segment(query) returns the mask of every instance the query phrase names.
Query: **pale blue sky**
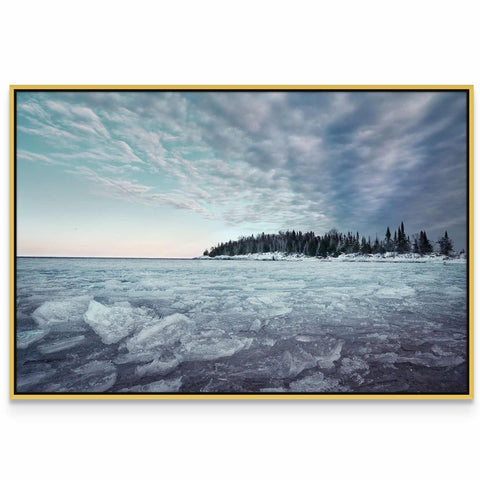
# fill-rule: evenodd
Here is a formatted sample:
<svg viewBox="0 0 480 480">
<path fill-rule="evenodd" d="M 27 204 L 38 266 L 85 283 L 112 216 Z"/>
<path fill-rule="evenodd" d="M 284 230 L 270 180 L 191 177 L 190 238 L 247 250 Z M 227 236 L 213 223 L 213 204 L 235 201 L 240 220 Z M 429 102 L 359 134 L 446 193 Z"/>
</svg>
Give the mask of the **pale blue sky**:
<svg viewBox="0 0 480 480">
<path fill-rule="evenodd" d="M 387 225 L 394 229 L 404 219 L 407 232 L 413 234 L 424 228 L 433 241 L 447 228 L 458 250 L 466 246 L 466 93 L 456 92 L 355 92 L 351 93 L 309 92 L 91 92 L 17 92 L 17 143 L 18 255 L 189 257 L 201 254 L 206 247 L 241 235 L 285 229 L 313 230 L 320 235 L 333 227 L 383 237 Z"/>
</svg>

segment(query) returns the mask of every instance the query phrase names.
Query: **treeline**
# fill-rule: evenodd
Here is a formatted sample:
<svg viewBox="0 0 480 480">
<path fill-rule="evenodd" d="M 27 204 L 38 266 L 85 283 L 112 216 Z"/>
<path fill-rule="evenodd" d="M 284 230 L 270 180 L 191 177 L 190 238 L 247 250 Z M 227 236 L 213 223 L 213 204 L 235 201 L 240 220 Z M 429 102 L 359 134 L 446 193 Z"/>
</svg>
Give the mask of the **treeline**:
<svg viewBox="0 0 480 480">
<path fill-rule="evenodd" d="M 398 229 L 394 231 L 393 236 L 388 226 L 383 240 L 376 238 L 372 241 L 370 237 L 360 236 L 358 232 L 354 234 L 350 232 L 343 234 L 334 229 L 323 235 L 319 236 L 312 232 L 281 231 L 277 234 L 268 234 L 262 233 L 255 236 L 241 237 L 237 240 L 225 242 L 204 251 L 203 255 L 213 257 L 220 255 L 230 256 L 261 253 L 284 252 L 288 254 L 303 254 L 309 256 L 325 257 L 351 253 L 368 254 L 383 254 L 388 252 L 405 253 L 413 252 L 422 255 L 433 254 L 433 246 L 424 230 L 410 238 L 405 232 L 403 221 Z M 444 236 L 437 241 L 441 254 L 450 255 L 453 250 L 453 245 L 446 231 Z"/>
</svg>

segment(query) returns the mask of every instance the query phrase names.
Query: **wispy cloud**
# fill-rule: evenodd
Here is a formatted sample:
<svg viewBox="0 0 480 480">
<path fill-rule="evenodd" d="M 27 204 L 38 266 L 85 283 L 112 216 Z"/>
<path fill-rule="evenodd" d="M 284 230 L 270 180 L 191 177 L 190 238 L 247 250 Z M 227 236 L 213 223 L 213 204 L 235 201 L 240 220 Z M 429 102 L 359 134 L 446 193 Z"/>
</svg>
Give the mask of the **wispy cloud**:
<svg viewBox="0 0 480 480">
<path fill-rule="evenodd" d="M 17 150 L 17 160 L 22 160 L 32 162 L 40 162 L 53 165 L 63 165 L 62 163 L 53 159 L 48 156 L 36 153 L 23 150 L 19 149 L 21 150 Z"/>
<path fill-rule="evenodd" d="M 109 196 L 123 200 L 129 200 L 140 201 L 145 200 L 145 196 L 146 192 L 150 191 L 152 187 L 124 180 L 114 179 L 100 175 L 89 167 L 79 166 L 72 170 L 67 170 L 67 172 L 76 175 L 83 176 L 103 188 L 95 192 L 101 195 Z"/>
</svg>

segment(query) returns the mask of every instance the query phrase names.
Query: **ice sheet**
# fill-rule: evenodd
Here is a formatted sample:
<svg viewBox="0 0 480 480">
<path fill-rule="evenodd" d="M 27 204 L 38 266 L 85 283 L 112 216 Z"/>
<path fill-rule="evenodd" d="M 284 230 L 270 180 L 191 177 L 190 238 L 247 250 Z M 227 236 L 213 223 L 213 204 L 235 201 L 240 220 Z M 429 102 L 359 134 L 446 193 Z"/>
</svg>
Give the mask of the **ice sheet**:
<svg viewBox="0 0 480 480">
<path fill-rule="evenodd" d="M 23 390 L 42 391 L 144 391 L 148 388 L 180 389 L 184 392 L 307 391 L 397 392 L 465 391 L 467 351 L 466 263 L 433 258 L 422 264 L 419 258 L 362 260 L 356 257 L 345 257 L 336 261 L 304 260 L 297 258 L 292 261 L 223 261 L 96 259 L 18 259 L 17 276 L 17 376 Z M 53 368 L 44 377 L 48 364 Z M 181 384 L 171 381 L 181 378 Z"/>
</svg>

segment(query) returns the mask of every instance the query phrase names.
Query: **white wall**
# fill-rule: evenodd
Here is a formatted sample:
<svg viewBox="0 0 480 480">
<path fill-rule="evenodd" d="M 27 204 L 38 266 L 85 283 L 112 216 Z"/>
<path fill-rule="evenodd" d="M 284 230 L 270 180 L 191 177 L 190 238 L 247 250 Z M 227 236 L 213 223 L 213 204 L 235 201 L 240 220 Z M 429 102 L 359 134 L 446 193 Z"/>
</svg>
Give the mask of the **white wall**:
<svg viewBox="0 0 480 480">
<path fill-rule="evenodd" d="M 479 17 L 474 1 L 371 1 L 313 2 L 207 1 L 162 3 L 158 1 L 70 2 L 45 0 L 3 3 L 1 10 L 0 136 L 2 144 L 2 277 L 2 355 L 0 408 L 1 472 L 6 478 L 69 479 L 162 477 L 167 478 L 282 478 L 439 479 L 464 478 L 480 469 L 476 457 L 480 415 L 478 402 L 417 401 L 205 402 L 78 402 L 10 402 L 8 398 L 8 84 L 74 83 L 117 84 L 262 84 L 436 84 L 480 84 L 478 40 Z"/>
</svg>

